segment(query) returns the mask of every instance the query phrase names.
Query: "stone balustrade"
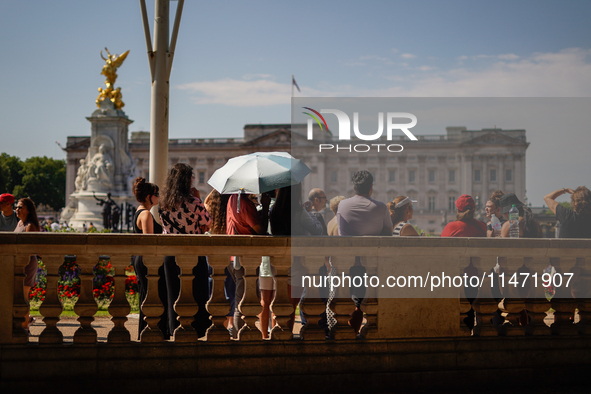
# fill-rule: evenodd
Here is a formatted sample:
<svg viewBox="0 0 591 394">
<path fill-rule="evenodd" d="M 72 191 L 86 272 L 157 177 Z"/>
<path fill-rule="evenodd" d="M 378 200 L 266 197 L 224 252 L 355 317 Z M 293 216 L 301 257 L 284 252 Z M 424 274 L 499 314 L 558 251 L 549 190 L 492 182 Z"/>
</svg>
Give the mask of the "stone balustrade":
<svg viewBox="0 0 591 394">
<path fill-rule="evenodd" d="M 506 282 L 502 294 L 489 285 L 491 278 L 473 295 L 462 286 L 446 298 L 425 297 L 423 293 L 402 291 L 395 297 L 383 297 L 382 288 L 367 287 L 361 308 L 366 316 L 360 338 L 370 341 L 410 338 L 445 338 L 503 336 L 586 335 L 590 332 L 591 306 L 588 289 L 591 260 L 591 240 L 531 239 L 502 239 L 363 237 L 311 237 L 148 235 L 115 234 L 0 233 L 0 312 L 4 318 L 0 320 L 0 344 L 28 344 L 28 335 L 21 327 L 29 308 L 23 293 L 24 268 L 31 254 L 41 255 L 47 270 L 47 294 L 40 310 L 45 326 L 39 338 L 39 344 L 63 344 L 63 337 L 57 325 L 62 309 L 57 290 L 58 271 L 66 255 L 75 255 L 80 268 L 81 288 L 75 310 L 80 326 L 73 337 L 74 344 L 97 344 L 97 334 L 92 325 L 97 308 L 92 291 L 93 269 L 101 256 L 108 255 L 114 268 L 115 293 L 109 309 L 113 324 L 106 343 L 121 344 L 132 342 L 125 325 L 130 308 L 125 296 L 125 269 L 132 255 L 142 255 L 148 271 L 148 295 L 142 306 L 148 327 L 141 334 L 140 345 L 166 343 L 157 325 L 163 310 L 157 291 L 158 269 L 165 256 L 174 255 L 181 270 L 181 292 L 175 306 L 180 323 L 172 340 L 178 343 L 201 343 L 190 323 L 198 308 L 191 292 L 192 270 L 199 256 L 206 256 L 213 269 L 213 291 L 207 306 L 212 322 L 206 336 L 207 342 L 253 342 L 262 340 L 262 335 L 256 326 L 261 307 L 257 294 L 256 271 L 262 256 L 269 256 L 276 271 L 277 292 L 271 308 L 279 323 L 271 331 L 271 342 L 293 339 L 287 323 L 293 310 L 286 284 L 298 285 L 290 275 L 294 270 L 313 277 L 329 255 L 338 272 L 347 273 L 360 270 L 381 277 L 406 275 L 415 268 L 428 270 L 432 275 L 445 270 L 451 275 L 468 274 L 488 278 L 493 267 L 509 281 L 515 274 L 517 278 L 538 274 L 537 287 L 532 280 L 512 287 Z M 231 256 L 239 256 L 244 269 L 245 291 L 239 306 L 244 323 L 235 341 L 222 325 L 230 308 L 224 294 L 224 270 Z M 309 322 L 300 335 L 304 342 L 325 340 L 324 330 L 316 323 L 326 307 L 317 287 L 308 287 L 301 307 Z M 353 307 L 348 287 L 340 287 L 331 306 L 337 322 L 331 334 L 336 341 L 355 339 L 357 335 L 348 324 Z M 556 295 L 548 301 L 540 277 L 551 264 L 559 275 L 574 273 L 572 287 L 556 287 Z M 476 313 L 476 326 L 472 329 L 465 324 L 472 308 Z M 550 327 L 543 321 L 551 307 L 554 311 L 554 322 Z M 493 324 L 494 315 L 501 316 L 500 324 Z"/>
</svg>

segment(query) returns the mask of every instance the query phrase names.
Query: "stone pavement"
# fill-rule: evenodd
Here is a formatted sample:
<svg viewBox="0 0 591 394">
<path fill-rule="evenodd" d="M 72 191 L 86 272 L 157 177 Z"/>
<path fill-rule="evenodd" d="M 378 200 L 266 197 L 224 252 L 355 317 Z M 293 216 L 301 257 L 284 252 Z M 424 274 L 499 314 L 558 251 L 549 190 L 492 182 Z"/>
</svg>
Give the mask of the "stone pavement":
<svg viewBox="0 0 591 394">
<path fill-rule="evenodd" d="M 76 316 L 70 316 L 66 317 L 62 317 L 57 326 L 62 332 L 64 336 L 64 342 L 72 342 L 74 333 L 80 326 Z M 106 342 L 108 334 L 114 325 L 111 321 L 111 316 L 97 316 L 92 324 L 97 332 L 99 342 Z M 137 341 L 138 335 L 139 314 L 129 314 L 125 327 L 129 330 L 132 341 Z M 30 342 L 38 342 L 39 335 L 43 330 L 45 326 L 42 320 L 42 316 L 36 315 L 36 321 L 30 326 Z M 549 327 L 554 320 L 553 313 L 549 311 L 544 321 Z M 300 320 L 295 320 L 294 333 L 298 336 L 301 326 Z M 576 323 L 579 319 L 578 313 L 575 319 Z"/>
<path fill-rule="evenodd" d="M 62 317 L 56 326 L 62 331 L 64 337 L 64 342 L 72 342 L 74 333 L 80 326 L 76 316 L 70 316 L 66 317 Z M 97 332 L 99 342 L 106 342 L 108 334 L 114 325 L 111 321 L 111 316 L 96 316 L 92 326 Z M 139 314 L 129 314 L 125 327 L 129 330 L 132 341 L 137 341 L 138 336 Z M 39 335 L 43 330 L 45 326 L 42 320 L 42 316 L 34 316 L 36 320 L 30 327 L 30 342 L 38 342 Z M 294 332 L 299 333 L 301 325 L 297 319 L 294 326 Z"/>
<path fill-rule="evenodd" d="M 69 316 L 67 317 L 62 317 L 58 323 L 57 326 L 62 332 L 64 336 L 64 342 L 72 342 L 74 333 L 80 326 L 76 316 Z M 99 342 L 106 342 L 108 333 L 114 325 L 111 321 L 111 316 L 97 316 L 92 324 L 93 327 L 97 332 Z M 132 341 L 137 340 L 139 319 L 139 314 L 130 314 L 126 323 L 125 326 L 130 332 Z M 42 316 L 35 316 L 36 320 L 30 328 L 30 342 L 38 342 L 39 335 L 43 330 L 45 326 L 42 320 Z"/>
</svg>

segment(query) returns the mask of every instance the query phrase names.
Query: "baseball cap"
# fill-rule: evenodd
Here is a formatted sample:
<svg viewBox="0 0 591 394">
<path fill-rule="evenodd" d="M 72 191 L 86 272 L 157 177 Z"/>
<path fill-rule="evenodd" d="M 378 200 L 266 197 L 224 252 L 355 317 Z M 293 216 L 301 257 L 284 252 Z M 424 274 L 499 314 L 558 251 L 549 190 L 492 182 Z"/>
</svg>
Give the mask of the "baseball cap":
<svg viewBox="0 0 591 394">
<path fill-rule="evenodd" d="M 474 209 L 475 207 L 475 203 L 473 199 L 470 195 L 464 194 L 459 197 L 455 202 L 456 208 L 461 212 L 462 212 L 470 208 Z"/>
<path fill-rule="evenodd" d="M 15 199 L 13 195 L 8 193 L 5 193 L 0 195 L 0 203 L 7 203 L 5 202 L 12 204 L 14 203 Z"/>
</svg>

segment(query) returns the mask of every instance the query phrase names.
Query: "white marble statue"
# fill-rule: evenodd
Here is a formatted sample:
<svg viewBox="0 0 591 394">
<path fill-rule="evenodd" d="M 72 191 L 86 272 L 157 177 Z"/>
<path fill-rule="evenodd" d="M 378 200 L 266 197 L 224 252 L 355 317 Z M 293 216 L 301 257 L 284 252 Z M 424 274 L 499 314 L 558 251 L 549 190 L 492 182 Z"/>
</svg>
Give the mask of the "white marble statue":
<svg viewBox="0 0 591 394">
<path fill-rule="evenodd" d="M 90 190 L 111 190 L 113 186 L 113 180 L 114 168 L 113 161 L 107 150 L 106 144 L 100 144 L 98 151 L 91 160 L 87 172 L 87 185 Z"/>
<path fill-rule="evenodd" d="M 79 160 L 80 165 L 77 172 L 77 176 L 75 180 L 76 191 L 80 191 L 85 190 L 87 185 L 86 184 L 87 178 L 86 180 L 87 172 L 88 168 L 87 167 L 84 159 Z"/>
</svg>

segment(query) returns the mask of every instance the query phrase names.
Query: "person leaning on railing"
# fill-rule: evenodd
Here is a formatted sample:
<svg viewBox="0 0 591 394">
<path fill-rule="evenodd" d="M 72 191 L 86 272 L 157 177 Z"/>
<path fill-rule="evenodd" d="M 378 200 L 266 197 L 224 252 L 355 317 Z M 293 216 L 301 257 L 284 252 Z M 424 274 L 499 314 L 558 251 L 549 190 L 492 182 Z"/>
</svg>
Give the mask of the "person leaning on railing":
<svg viewBox="0 0 591 394">
<path fill-rule="evenodd" d="M 514 193 L 509 193 L 500 197 L 499 201 L 502 214 L 506 220 L 502 226 L 501 231 L 501 237 L 509 237 L 510 224 L 508 219 L 509 212 L 513 205 L 515 205 L 519 212 L 519 229 L 520 231 L 519 238 L 542 238 L 542 232 L 541 227 L 538 222 L 533 216 L 531 209 L 526 206 L 518 199 Z"/>
<path fill-rule="evenodd" d="M 491 223 L 491 219 L 493 214 L 498 218 L 501 226 L 508 220 L 501 214 L 500 203 L 500 198 L 504 195 L 504 191 L 498 190 L 494 191 L 485 205 L 485 212 L 487 219 L 487 237 L 500 237 L 500 233 L 495 233 Z"/>
<path fill-rule="evenodd" d="M 323 228 L 320 222 L 303 207 L 301 196 L 302 192 L 300 183 L 294 185 L 285 187 L 277 190 L 277 195 L 276 202 L 270 214 L 270 219 L 271 231 L 273 235 L 288 236 L 313 235 L 317 236 L 322 234 Z M 304 289 L 301 283 L 302 272 L 297 272 L 297 268 L 302 266 L 299 264 L 292 264 L 292 268 L 290 271 L 290 278 L 288 282 L 288 291 L 294 310 L 291 314 L 288 323 L 288 328 L 292 331 L 295 321 L 295 308 L 300 302 Z"/>
<path fill-rule="evenodd" d="M 487 237 L 486 225 L 482 222 L 474 218 L 476 208 L 474 200 L 470 195 L 463 194 L 454 202 L 457 209 L 457 215 L 456 220 L 448 223 L 444 228 L 440 237 Z"/>
<path fill-rule="evenodd" d="M 568 188 L 560 189 L 546 195 L 544 199 L 549 208 L 556 216 L 561 225 L 558 238 L 591 238 L 591 192 L 586 186 L 580 186 L 575 190 Z M 559 204 L 555 199 L 560 196 L 567 193 L 571 195 L 571 205 L 573 209 L 566 208 Z"/>
<path fill-rule="evenodd" d="M 161 234 L 163 230 L 153 217 L 150 210 L 153 206 L 158 204 L 159 192 L 159 188 L 156 184 L 148 183 L 143 177 L 137 177 L 133 186 L 133 192 L 139 204 L 133 219 L 133 232 L 140 234 Z M 147 269 L 144 264 L 142 256 L 132 256 L 132 264 L 136 273 L 138 286 L 140 313 L 138 333 L 138 339 L 140 339 L 141 333 L 147 324 L 144 320 L 145 315 L 142 313 L 141 307 L 147 295 L 148 282 L 147 281 Z M 158 280 L 159 294 L 166 291 L 164 280 Z M 165 328 L 161 327 L 159 322 L 160 329 L 164 332 Z M 163 318 L 160 322 L 166 322 Z"/>
<path fill-rule="evenodd" d="M 211 218 L 200 198 L 198 192 L 193 186 L 195 178 L 192 167 L 183 163 L 178 163 L 169 170 L 160 202 L 159 212 L 163 228 L 163 234 L 202 234 L 208 231 L 211 223 Z M 209 266 L 205 256 L 199 256 L 197 265 L 193 270 L 195 277 L 193 284 L 193 294 L 199 308 L 192 325 L 196 329 L 198 337 L 203 337 L 211 323 L 205 306 L 210 296 L 209 287 Z M 169 336 L 173 334 L 179 323 L 174 308 L 174 304 L 180 293 L 180 268 L 176 265 L 175 256 L 165 256 L 163 272 L 167 286 L 165 312 L 167 317 Z"/>
<path fill-rule="evenodd" d="M 413 206 L 413 202 L 408 196 L 399 196 L 387 204 L 393 225 L 393 236 L 417 236 L 419 235 L 416 230 L 409 221 L 412 217 L 414 211 Z"/>
<path fill-rule="evenodd" d="M 35 206 L 34 202 L 29 198 L 22 198 L 17 202 L 16 211 L 16 216 L 20 219 L 14 232 L 39 232 L 40 228 Z M 36 283 L 36 275 L 38 267 L 38 260 L 36 255 L 30 255 L 29 262 L 25 267 L 24 292 L 25 298 L 28 303 L 29 299 L 29 293 L 32 287 L 34 287 Z M 33 322 L 34 320 L 29 314 L 23 323 L 23 328 L 28 331 L 29 324 Z"/>
<path fill-rule="evenodd" d="M 229 194 L 220 194 L 217 190 L 213 189 L 203 202 L 212 219 L 209 234 L 226 234 L 226 227 L 227 207 L 230 196 Z M 236 310 L 236 285 L 234 276 L 232 275 L 234 271 L 234 264 L 231 260 L 228 265 L 224 270 L 226 277 L 224 281 L 224 286 L 226 297 L 230 305 L 230 311 L 226 316 L 227 318 L 224 324 L 233 338 L 237 332 L 238 328 L 235 329 L 233 323 Z"/>
</svg>

